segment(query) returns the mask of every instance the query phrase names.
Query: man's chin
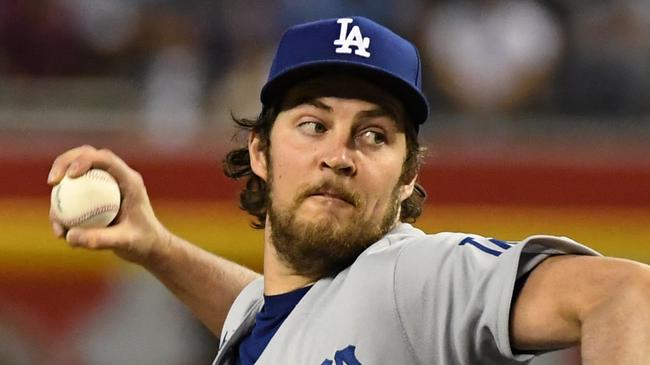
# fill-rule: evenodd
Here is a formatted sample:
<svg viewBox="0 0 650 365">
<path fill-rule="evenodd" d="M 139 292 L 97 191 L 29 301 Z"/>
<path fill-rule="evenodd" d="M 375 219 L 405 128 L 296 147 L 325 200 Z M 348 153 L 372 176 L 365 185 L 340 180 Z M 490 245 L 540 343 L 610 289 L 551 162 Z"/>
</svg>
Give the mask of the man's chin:
<svg viewBox="0 0 650 365">
<path fill-rule="evenodd" d="M 312 227 L 315 229 L 322 229 L 322 227 L 328 227 L 328 230 L 335 231 L 339 231 L 344 230 L 355 221 L 353 214 L 344 211 L 332 209 L 311 209 L 299 209 L 295 215 L 295 222 L 298 226 L 307 227 Z"/>
</svg>

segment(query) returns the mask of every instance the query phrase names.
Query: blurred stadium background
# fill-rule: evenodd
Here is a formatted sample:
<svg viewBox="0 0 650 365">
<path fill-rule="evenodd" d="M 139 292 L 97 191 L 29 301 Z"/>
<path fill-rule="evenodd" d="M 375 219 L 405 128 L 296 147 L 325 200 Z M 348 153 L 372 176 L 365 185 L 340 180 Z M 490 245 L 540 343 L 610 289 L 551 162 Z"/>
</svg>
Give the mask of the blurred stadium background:
<svg viewBox="0 0 650 365">
<path fill-rule="evenodd" d="M 314 18 L 359 14 L 383 22 L 419 45 L 424 61 L 424 82 L 433 107 L 431 122 L 423 128 L 422 138 L 430 153 L 420 179 L 429 192 L 427 208 L 417 225 L 428 231 L 467 231 L 513 241 L 538 232 L 569 236 L 606 254 L 650 263 L 650 3 L 644 0 L 586 1 L 477 0 L 473 1 L 376 0 L 372 1 L 222 0 L 0 0 L 0 303 L 0 365 L 184 364 L 209 363 L 218 343 L 164 289 L 139 268 L 121 262 L 108 253 L 91 253 L 73 250 L 51 236 L 48 220 L 49 188 L 45 182 L 51 161 L 62 151 L 84 143 L 112 149 L 143 174 L 159 218 L 174 231 L 213 252 L 261 270 L 261 233 L 249 228 L 247 215 L 237 209 L 238 185 L 223 178 L 219 161 L 240 139 L 235 138 L 229 115 L 254 117 L 259 110 L 258 91 L 264 80 L 274 47 L 285 26 Z M 576 351 L 564 351 L 539 360 L 536 364 L 579 364 Z"/>
</svg>

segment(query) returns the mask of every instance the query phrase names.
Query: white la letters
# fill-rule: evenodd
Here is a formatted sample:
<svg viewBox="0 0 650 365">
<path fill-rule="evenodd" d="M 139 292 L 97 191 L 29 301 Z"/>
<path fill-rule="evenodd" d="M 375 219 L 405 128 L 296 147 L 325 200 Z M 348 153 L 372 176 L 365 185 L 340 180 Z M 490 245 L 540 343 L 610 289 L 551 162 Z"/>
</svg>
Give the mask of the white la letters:
<svg viewBox="0 0 650 365">
<path fill-rule="evenodd" d="M 362 57 L 369 58 L 371 54 L 367 51 L 370 44 L 370 37 L 363 37 L 360 29 L 358 25 L 353 26 L 348 34 L 348 25 L 353 22 L 353 18 L 341 18 L 336 21 L 340 24 L 340 34 L 338 39 L 334 40 L 334 46 L 340 46 L 335 49 L 335 53 L 351 54 L 353 50 L 349 47 L 356 47 L 354 54 Z"/>
</svg>

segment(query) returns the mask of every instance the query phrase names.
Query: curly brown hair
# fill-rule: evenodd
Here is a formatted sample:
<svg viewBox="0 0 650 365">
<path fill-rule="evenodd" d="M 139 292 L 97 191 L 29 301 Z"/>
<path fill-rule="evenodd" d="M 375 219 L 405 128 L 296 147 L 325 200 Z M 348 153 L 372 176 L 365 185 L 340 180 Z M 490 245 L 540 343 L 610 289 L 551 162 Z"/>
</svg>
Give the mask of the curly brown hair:
<svg viewBox="0 0 650 365">
<path fill-rule="evenodd" d="M 246 179 L 245 185 L 239 195 L 240 208 L 254 217 L 251 226 L 257 229 L 261 229 L 265 227 L 267 211 L 269 204 L 269 194 L 267 182 L 255 174 L 251 167 L 248 147 L 244 146 L 230 151 L 226 156 L 223 162 L 224 173 L 227 177 L 237 180 Z M 270 136 L 272 128 L 279 113 L 284 110 L 295 105 L 281 105 L 278 101 L 273 105 L 265 107 L 256 119 L 238 118 L 231 116 L 238 128 L 243 131 L 256 133 L 260 140 L 260 146 L 264 152 L 266 159 L 270 162 Z M 401 183 L 409 183 L 418 173 L 424 158 L 425 149 L 420 146 L 417 137 L 417 131 L 413 124 L 407 121 L 405 130 L 407 151 L 400 178 Z M 426 197 L 426 190 L 416 181 L 414 190 L 410 197 L 401 202 L 400 221 L 410 223 L 415 222 L 422 212 L 422 207 Z"/>
</svg>

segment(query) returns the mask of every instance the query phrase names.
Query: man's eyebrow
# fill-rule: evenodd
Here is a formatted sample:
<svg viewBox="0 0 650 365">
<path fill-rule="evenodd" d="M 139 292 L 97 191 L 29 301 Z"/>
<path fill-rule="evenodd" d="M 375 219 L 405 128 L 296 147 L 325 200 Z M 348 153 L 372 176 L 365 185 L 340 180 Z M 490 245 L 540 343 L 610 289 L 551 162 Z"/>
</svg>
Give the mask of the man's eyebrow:
<svg viewBox="0 0 650 365">
<path fill-rule="evenodd" d="M 319 109 L 323 110 L 327 112 L 332 112 L 333 108 L 330 106 L 315 98 L 305 98 L 297 100 L 292 107 L 296 107 L 302 105 L 308 105 L 313 106 Z"/>
<path fill-rule="evenodd" d="M 366 119 L 384 117 L 390 117 L 396 120 L 397 120 L 397 116 L 394 113 L 387 109 L 380 106 L 379 107 L 368 110 L 361 111 L 357 115 L 358 118 L 362 118 Z"/>
<path fill-rule="evenodd" d="M 356 118 L 365 119 L 369 119 L 383 117 L 389 117 L 397 120 L 397 115 L 390 108 L 386 108 L 381 106 L 376 107 L 368 110 L 364 110 L 357 113 Z M 305 97 L 300 99 L 295 100 L 292 104 L 292 108 L 297 107 L 301 105 L 309 105 L 317 108 L 324 111 L 328 112 L 332 112 L 333 108 L 317 98 Z"/>
</svg>

